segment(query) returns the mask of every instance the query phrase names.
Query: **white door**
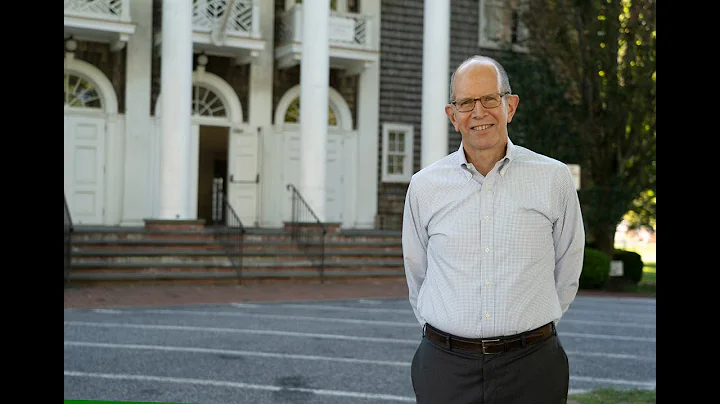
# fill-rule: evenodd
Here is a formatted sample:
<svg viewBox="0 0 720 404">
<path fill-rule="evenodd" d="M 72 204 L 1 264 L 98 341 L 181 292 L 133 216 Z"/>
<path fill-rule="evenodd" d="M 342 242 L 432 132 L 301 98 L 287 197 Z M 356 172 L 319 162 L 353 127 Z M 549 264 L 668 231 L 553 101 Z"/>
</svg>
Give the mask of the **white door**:
<svg viewBox="0 0 720 404">
<path fill-rule="evenodd" d="M 326 166 L 326 185 L 325 189 L 326 195 L 326 221 L 331 222 L 342 222 L 344 201 L 343 197 L 344 193 L 343 191 L 344 175 L 342 153 L 344 145 L 342 135 L 330 133 L 328 135 Z"/>
<path fill-rule="evenodd" d="M 257 204 L 259 175 L 257 158 L 258 154 L 258 137 L 257 132 L 239 128 L 232 128 L 229 135 L 228 148 L 228 179 L 226 189 L 229 203 L 245 227 L 257 227 Z"/>
<path fill-rule="evenodd" d="M 342 222 L 343 201 L 343 173 L 342 158 L 343 144 L 342 135 L 328 132 L 328 139 L 326 147 L 326 168 L 325 191 L 326 197 L 325 204 L 325 222 Z M 288 184 L 292 184 L 298 189 L 300 185 L 300 133 L 296 132 L 285 133 L 284 140 L 284 152 L 285 150 L 283 190 L 286 194 L 283 220 L 289 222 L 292 218 L 292 192 L 284 189 Z"/>
<path fill-rule="evenodd" d="M 104 117 L 66 116 L 65 120 L 64 139 L 64 187 L 73 223 L 78 224 L 102 224 L 104 215 L 105 179 L 105 163 L 106 121 Z"/>
</svg>

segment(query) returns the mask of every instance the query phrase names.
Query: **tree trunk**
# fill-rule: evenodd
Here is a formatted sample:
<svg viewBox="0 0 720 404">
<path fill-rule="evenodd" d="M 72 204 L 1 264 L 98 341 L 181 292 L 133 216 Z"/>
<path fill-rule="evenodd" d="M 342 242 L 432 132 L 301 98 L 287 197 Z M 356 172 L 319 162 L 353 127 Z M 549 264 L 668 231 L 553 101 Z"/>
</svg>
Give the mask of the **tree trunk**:
<svg viewBox="0 0 720 404">
<path fill-rule="evenodd" d="M 604 252 L 611 258 L 613 257 L 615 249 L 614 244 L 615 231 L 609 231 L 603 226 L 599 226 L 591 231 L 593 232 L 595 248 Z"/>
</svg>

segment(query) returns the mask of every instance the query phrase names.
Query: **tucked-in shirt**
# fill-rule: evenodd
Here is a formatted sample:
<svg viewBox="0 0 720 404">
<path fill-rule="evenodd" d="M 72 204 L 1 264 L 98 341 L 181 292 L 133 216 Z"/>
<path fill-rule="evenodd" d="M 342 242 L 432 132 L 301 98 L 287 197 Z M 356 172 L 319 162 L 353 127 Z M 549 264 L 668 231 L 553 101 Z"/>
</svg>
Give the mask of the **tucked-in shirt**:
<svg viewBox="0 0 720 404">
<path fill-rule="evenodd" d="M 409 290 L 409 302 L 420 325 L 427 323 L 450 334 L 471 338 L 486 338 L 515 334 L 533 329 L 552 321 L 557 323 L 576 296 L 583 261 L 585 238 L 581 209 L 571 173 L 566 164 L 508 141 L 505 155 L 484 177 L 468 163 L 461 144 L 458 150 L 412 175 L 405 199 L 402 234 L 402 245 L 405 271 Z"/>
</svg>

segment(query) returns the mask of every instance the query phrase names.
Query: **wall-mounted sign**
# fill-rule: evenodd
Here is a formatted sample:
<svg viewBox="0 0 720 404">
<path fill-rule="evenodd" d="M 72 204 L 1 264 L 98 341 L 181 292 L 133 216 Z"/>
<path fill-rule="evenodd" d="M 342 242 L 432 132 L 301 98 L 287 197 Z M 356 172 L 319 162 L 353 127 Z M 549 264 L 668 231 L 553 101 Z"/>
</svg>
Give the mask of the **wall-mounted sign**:
<svg viewBox="0 0 720 404">
<path fill-rule="evenodd" d="M 580 166 L 577 164 L 566 164 L 569 168 L 572 175 L 576 190 L 580 190 Z"/>
</svg>

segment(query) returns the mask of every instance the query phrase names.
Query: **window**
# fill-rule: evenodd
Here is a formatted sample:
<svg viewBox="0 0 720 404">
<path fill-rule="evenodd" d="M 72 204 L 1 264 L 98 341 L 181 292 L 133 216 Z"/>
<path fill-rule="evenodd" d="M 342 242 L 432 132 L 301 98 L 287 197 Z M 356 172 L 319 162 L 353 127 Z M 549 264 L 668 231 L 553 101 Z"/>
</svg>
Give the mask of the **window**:
<svg viewBox="0 0 720 404">
<path fill-rule="evenodd" d="M 286 112 L 284 122 L 291 123 L 300 123 L 300 97 L 293 99 Z M 336 126 L 338 125 L 336 116 L 333 107 L 329 103 L 328 110 L 328 126 Z"/>
<path fill-rule="evenodd" d="M 96 108 L 103 108 L 102 102 L 98 92 L 93 84 L 89 81 L 79 76 L 66 72 L 64 75 L 64 105 L 71 107 Z"/>
<path fill-rule="evenodd" d="M 414 134 L 413 125 L 392 123 L 384 123 L 382 133 L 382 182 L 391 182 L 408 183 L 412 175 L 413 161 L 413 152 Z"/>
<path fill-rule="evenodd" d="M 510 47 L 513 51 L 520 52 L 527 52 L 527 47 L 526 42 L 528 35 L 527 27 L 522 23 L 521 18 L 522 12 L 525 7 L 523 0 L 479 0 L 479 15 L 480 19 L 479 30 L 479 46 L 484 48 L 499 49 Z"/>
</svg>

